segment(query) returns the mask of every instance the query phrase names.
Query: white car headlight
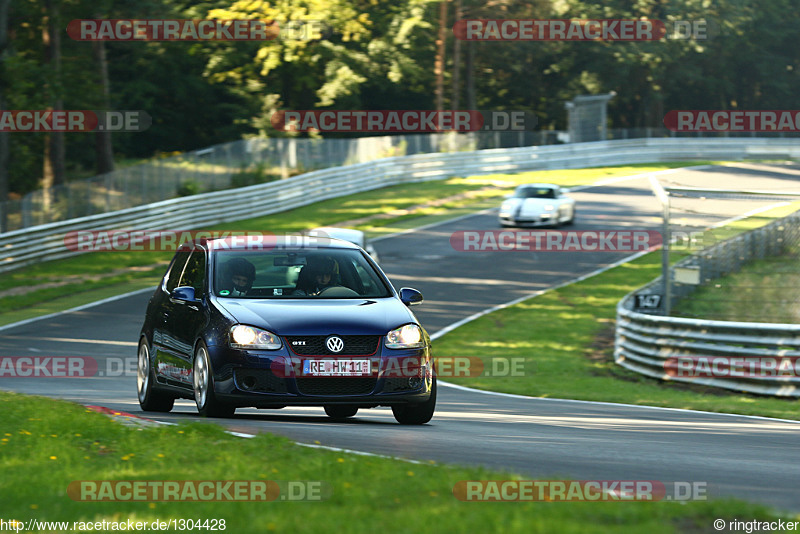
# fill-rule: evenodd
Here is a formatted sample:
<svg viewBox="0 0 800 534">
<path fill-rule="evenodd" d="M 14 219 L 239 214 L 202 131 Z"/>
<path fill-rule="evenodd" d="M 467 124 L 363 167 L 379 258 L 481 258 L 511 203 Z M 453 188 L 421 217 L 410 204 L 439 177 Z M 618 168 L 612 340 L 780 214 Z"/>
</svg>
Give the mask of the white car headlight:
<svg viewBox="0 0 800 534">
<path fill-rule="evenodd" d="M 278 336 L 268 331 L 245 325 L 240 325 L 233 326 L 230 332 L 231 340 L 230 344 L 232 348 L 277 350 L 282 347 L 282 342 Z"/>
<path fill-rule="evenodd" d="M 408 324 L 391 331 L 386 335 L 385 344 L 386 348 L 395 349 L 420 348 L 424 346 L 424 340 L 420 327 L 414 324 Z"/>
<path fill-rule="evenodd" d="M 501 214 L 506 215 L 513 213 L 517 205 L 517 202 L 512 200 L 507 200 L 501 204 L 500 211 Z"/>
</svg>

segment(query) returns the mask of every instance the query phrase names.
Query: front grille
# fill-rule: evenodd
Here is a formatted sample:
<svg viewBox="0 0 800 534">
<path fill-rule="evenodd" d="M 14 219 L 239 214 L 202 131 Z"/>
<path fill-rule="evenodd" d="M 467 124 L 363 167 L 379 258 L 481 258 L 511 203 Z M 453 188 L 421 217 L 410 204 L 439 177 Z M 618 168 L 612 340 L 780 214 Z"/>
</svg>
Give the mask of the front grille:
<svg viewBox="0 0 800 534">
<path fill-rule="evenodd" d="M 371 355 L 377 352 L 381 336 L 357 335 L 340 335 L 344 345 L 343 349 L 337 353 L 331 352 L 326 345 L 326 340 L 331 336 L 287 336 L 286 339 L 287 344 L 295 354 L 305 356 L 331 355 L 338 356 L 354 356 Z"/>
<path fill-rule="evenodd" d="M 334 396 L 355 395 L 364 395 L 371 394 L 376 386 L 377 378 L 373 377 L 313 377 L 309 378 L 297 378 L 297 386 L 300 393 L 306 395 Z"/>
<path fill-rule="evenodd" d="M 237 388 L 246 391 L 250 391 L 262 393 L 287 393 L 286 382 L 284 378 L 274 375 L 270 370 L 262 369 L 237 369 L 234 373 L 234 378 Z M 249 384 L 253 384 L 253 380 L 255 384 L 248 387 Z"/>
</svg>

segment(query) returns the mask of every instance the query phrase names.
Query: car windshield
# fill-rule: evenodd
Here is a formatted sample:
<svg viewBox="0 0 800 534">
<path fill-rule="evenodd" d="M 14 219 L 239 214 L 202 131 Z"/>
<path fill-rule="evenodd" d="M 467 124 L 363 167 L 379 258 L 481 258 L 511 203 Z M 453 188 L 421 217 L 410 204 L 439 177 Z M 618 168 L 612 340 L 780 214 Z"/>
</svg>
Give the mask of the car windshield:
<svg viewBox="0 0 800 534">
<path fill-rule="evenodd" d="M 533 198 L 552 199 L 556 198 L 555 190 L 551 188 L 543 187 L 538 188 L 528 187 L 516 189 L 514 196 L 520 198 Z"/>
<path fill-rule="evenodd" d="M 352 298 L 375 298 L 392 296 L 391 290 L 360 251 L 349 249 L 322 248 L 312 250 L 306 249 L 290 250 L 284 249 L 262 250 L 228 250 L 214 252 L 214 295 L 225 298 L 284 299 Z"/>
</svg>

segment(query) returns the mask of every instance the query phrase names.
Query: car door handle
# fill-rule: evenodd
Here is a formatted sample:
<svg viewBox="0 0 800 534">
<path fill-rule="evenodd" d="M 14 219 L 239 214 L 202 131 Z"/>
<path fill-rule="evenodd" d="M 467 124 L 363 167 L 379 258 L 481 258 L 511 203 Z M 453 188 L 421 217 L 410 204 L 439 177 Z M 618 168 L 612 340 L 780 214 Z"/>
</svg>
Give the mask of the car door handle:
<svg viewBox="0 0 800 534">
<path fill-rule="evenodd" d="M 193 310 L 195 311 L 199 311 L 199 307 L 198 307 L 194 305 L 189 305 L 188 308 Z"/>
</svg>

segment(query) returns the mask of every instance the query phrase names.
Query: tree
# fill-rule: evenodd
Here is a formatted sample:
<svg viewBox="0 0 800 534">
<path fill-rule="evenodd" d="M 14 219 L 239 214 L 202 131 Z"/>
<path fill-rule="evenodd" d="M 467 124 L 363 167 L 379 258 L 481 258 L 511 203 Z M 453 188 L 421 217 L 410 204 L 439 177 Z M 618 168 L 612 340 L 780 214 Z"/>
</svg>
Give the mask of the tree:
<svg viewBox="0 0 800 534">
<path fill-rule="evenodd" d="M 8 215 L 7 210 L 9 186 L 8 173 L 9 144 L 8 140 L 9 132 L 0 131 L 0 233 L 6 232 L 8 227 Z M 10 4 L 10 0 L 0 0 L 0 110 L 7 109 L 5 105 L 5 93 L 7 89 L 5 80 L 8 80 L 5 66 L 6 50 L 8 46 L 8 15 Z"/>
<path fill-rule="evenodd" d="M 43 25 L 42 32 L 44 56 L 44 63 L 48 68 L 48 82 L 44 88 L 49 101 L 47 107 L 48 111 L 64 109 L 61 88 L 61 34 L 63 27 L 61 22 L 59 1 L 45 0 L 43 8 Z M 44 192 L 44 212 L 50 211 L 51 193 L 53 187 L 63 184 L 65 180 L 65 157 L 64 132 L 47 132 L 44 136 L 44 163 L 42 177 L 42 185 Z"/>
</svg>

